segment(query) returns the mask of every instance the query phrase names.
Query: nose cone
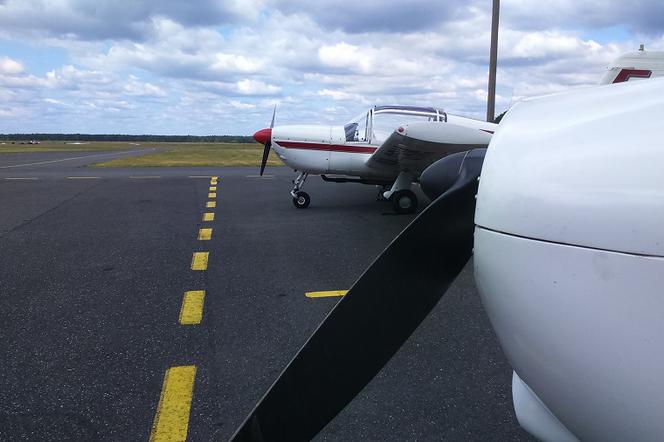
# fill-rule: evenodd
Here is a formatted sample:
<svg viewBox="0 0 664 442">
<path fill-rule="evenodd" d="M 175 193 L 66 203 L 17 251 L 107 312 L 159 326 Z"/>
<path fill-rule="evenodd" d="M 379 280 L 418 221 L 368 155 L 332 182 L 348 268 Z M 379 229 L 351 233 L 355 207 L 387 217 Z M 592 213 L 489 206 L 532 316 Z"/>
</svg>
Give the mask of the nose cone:
<svg viewBox="0 0 664 442">
<path fill-rule="evenodd" d="M 265 128 L 267 129 L 262 129 L 256 132 L 253 136 L 254 139 L 259 143 L 264 145 L 271 141 L 272 132 L 272 128 Z"/>
</svg>

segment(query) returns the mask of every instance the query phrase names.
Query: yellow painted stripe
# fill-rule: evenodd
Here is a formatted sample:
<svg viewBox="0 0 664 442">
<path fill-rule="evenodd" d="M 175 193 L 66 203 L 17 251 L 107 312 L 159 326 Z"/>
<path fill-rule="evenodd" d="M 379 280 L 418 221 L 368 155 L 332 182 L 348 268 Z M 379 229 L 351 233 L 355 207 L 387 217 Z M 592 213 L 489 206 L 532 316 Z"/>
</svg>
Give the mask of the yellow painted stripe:
<svg viewBox="0 0 664 442">
<path fill-rule="evenodd" d="M 207 270 L 209 252 L 194 252 L 192 257 L 191 268 L 193 270 Z"/>
<path fill-rule="evenodd" d="M 150 442 L 175 441 L 185 441 L 187 437 L 188 427 L 196 370 L 196 366 L 177 366 L 169 368 L 166 372 L 150 438 Z"/>
<path fill-rule="evenodd" d="M 209 191 L 212 192 L 216 192 L 217 190 L 217 189 L 216 185 L 213 185 L 209 187 Z"/>
<path fill-rule="evenodd" d="M 39 178 L 35 177 L 6 177 L 5 180 L 39 180 Z"/>
<path fill-rule="evenodd" d="M 202 290 L 198 290 L 196 291 L 186 291 L 184 295 L 181 309 L 179 317 L 179 323 L 182 325 L 192 325 L 199 324 L 202 319 L 204 299 L 206 291 Z"/>
<path fill-rule="evenodd" d="M 217 180 L 218 178 L 218 176 L 211 176 L 210 178 L 213 180 Z"/>
<path fill-rule="evenodd" d="M 68 176 L 67 179 L 99 179 L 102 177 L 98 176 Z"/>
<path fill-rule="evenodd" d="M 199 228 L 198 240 L 210 240 L 212 235 L 212 228 L 201 228 L 200 230 Z"/>
<path fill-rule="evenodd" d="M 215 216 L 214 212 L 207 212 L 203 214 L 203 221 L 213 221 Z"/>
<path fill-rule="evenodd" d="M 307 292 L 306 291 L 305 296 L 310 298 L 333 297 L 341 297 L 345 295 L 349 291 L 347 290 L 336 290 L 334 291 L 325 291 Z"/>
<path fill-rule="evenodd" d="M 217 195 L 215 192 L 212 192 L 208 194 L 208 198 L 213 199 L 215 199 Z"/>
<path fill-rule="evenodd" d="M 216 202 L 214 201 L 208 201 L 206 205 L 207 208 L 215 208 L 216 206 Z"/>
</svg>

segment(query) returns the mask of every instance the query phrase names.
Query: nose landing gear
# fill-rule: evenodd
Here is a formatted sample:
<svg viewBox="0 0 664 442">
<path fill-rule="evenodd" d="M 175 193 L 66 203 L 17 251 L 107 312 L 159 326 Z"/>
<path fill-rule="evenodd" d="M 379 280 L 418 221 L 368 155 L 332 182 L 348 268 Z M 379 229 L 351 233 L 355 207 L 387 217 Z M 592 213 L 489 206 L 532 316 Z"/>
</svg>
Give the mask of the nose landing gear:
<svg viewBox="0 0 664 442">
<path fill-rule="evenodd" d="M 302 172 L 298 176 L 293 182 L 293 188 L 291 194 L 293 201 L 294 206 L 299 209 L 304 209 L 308 207 L 310 203 L 310 196 L 305 192 L 300 190 L 306 180 L 308 176 L 308 173 Z"/>
<path fill-rule="evenodd" d="M 416 211 L 418 204 L 418 200 L 416 195 L 410 189 L 414 176 L 410 173 L 403 171 L 401 171 L 390 190 L 383 193 L 383 197 L 392 202 L 393 210 L 399 214 L 408 214 L 413 213 Z"/>
</svg>

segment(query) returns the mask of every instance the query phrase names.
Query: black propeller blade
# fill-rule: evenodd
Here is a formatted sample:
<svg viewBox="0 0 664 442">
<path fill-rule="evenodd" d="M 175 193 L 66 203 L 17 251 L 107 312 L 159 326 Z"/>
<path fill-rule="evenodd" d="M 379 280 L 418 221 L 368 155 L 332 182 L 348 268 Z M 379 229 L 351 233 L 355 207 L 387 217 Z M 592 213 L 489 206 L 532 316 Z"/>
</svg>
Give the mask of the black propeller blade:
<svg viewBox="0 0 664 442">
<path fill-rule="evenodd" d="M 260 176 L 262 176 L 264 172 L 266 166 L 270 151 L 271 145 L 271 130 L 270 132 L 270 136 L 266 141 L 264 145 L 264 149 L 263 154 L 260 171 Z M 276 105 L 275 105 L 270 126 L 270 130 L 274 127 L 274 124 L 276 112 Z"/>
<path fill-rule="evenodd" d="M 478 149 L 450 159 L 454 165 L 443 169 L 452 175 L 444 184 L 449 188 L 413 221 L 385 250 L 356 282 L 347 294 L 328 315 L 254 409 L 233 437 L 232 441 L 301 441 L 311 439 L 352 400 L 389 360 L 425 318 L 455 279 L 472 254 L 474 223 L 475 197 L 485 149 Z"/>
</svg>

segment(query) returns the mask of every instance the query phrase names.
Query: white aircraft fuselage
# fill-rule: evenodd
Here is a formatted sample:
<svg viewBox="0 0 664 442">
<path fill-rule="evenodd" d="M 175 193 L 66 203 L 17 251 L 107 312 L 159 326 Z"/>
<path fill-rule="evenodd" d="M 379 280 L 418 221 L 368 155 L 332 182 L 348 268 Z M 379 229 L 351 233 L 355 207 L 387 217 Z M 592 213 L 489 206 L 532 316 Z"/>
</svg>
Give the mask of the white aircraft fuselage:
<svg viewBox="0 0 664 442">
<path fill-rule="evenodd" d="M 296 207 L 305 208 L 308 204 L 309 196 L 300 190 L 308 174 L 321 175 L 326 181 L 349 182 L 382 185 L 382 198 L 391 199 L 397 192 L 402 199 L 401 203 L 395 201 L 395 210 L 407 213 L 414 211 L 417 204 L 415 195 L 410 190 L 412 183 L 417 181 L 422 171 L 433 162 L 447 155 L 468 150 L 474 147 L 486 147 L 497 125 L 477 120 L 448 114 L 440 109 L 403 106 L 384 106 L 373 108 L 345 125 L 332 126 L 324 125 L 285 125 L 259 131 L 254 134 L 255 141 L 270 147 L 286 165 L 300 173 L 292 193 Z M 297 205 L 298 194 L 306 198 L 303 206 Z"/>
</svg>

